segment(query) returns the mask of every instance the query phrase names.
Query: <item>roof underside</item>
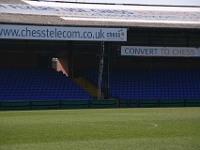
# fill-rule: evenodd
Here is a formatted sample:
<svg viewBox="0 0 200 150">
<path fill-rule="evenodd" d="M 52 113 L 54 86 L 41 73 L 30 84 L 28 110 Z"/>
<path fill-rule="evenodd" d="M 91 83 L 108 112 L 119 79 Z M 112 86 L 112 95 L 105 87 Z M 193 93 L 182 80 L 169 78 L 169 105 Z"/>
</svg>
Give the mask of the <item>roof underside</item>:
<svg viewBox="0 0 200 150">
<path fill-rule="evenodd" d="M 113 5 L 91 4 L 64 3 L 48 2 L 20 1 L 22 0 L 1 0 L 0 3 L 1 8 L 0 11 L 0 23 L 19 24 L 26 24 L 49 25 L 53 25 L 76 26 L 97 26 L 120 27 L 145 27 L 168 28 L 189 28 L 200 29 L 200 7 L 175 7 L 141 6 L 131 6 Z M 40 10 L 36 9 L 40 8 Z"/>
</svg>

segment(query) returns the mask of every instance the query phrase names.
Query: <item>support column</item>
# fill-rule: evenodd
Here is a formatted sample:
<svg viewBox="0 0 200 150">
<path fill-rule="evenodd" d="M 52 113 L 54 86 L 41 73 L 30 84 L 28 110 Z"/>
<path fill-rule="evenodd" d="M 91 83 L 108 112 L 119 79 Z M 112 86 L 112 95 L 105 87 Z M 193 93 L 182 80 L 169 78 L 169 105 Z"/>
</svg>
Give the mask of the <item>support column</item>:
<svg viewBox="0 0 200 150">
<path fill-rule="evenodd" d="M 102 94 L 101 88 L 102 82 L 102 78 L 104 66 L 104 57 L 105 47 L 105 43 L 103 42 L 101 42 L 101 51 L 99 63 L 99 67 L 98 78 L 98 83 L 97 98 L 100 99 L 101 97 L 101 92 Z"/>
<path fill-rule="evenodd" d="M 102 42 L 101 45 L 101 51 L 99 65 L 98 81 L 98 85 L 97 98 L 100 99 L 102 91 L 101 90 L 102 81 L 102 77 L 104 77 L 104 99 L 109 99 L 109 81 L 110 65 L 109 50 L 109 46 L 108 42 Z"/>
<path fill-rule="evenodd" d="M 105 88 L 104 93 L 104 99 L 109 99 L 109 81 L 110 67 L 110 58 L 109 51 L 110 53 L 109 47 L 109 43 L 107 42 L 105 42 L 105 60 L 104 75 L 104 90 Z"/>
<path fill-rule="evenodd" d="M 73 61 L 73 42 L 72 41 L 68 41 L 68 75 L 69 77 L 73 77 L 73 65 L 72 67 Z"/>
</svg>

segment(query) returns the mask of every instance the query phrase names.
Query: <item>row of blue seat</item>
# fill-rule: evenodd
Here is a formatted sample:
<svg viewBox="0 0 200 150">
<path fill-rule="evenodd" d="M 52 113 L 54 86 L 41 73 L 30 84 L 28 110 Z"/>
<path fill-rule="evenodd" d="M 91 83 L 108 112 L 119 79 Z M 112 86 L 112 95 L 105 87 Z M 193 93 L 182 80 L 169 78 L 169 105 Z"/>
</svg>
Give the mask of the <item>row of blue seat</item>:
<svg viewBox="0 0 200 150">
<path fill-rule="evenodd" d="M 147 99 L 164 98 L 162 99 L 181 98 L 187 99 L 194 98 L 200 98 L 200 69 L 192 70 L 188 72 L 181 70 L 168 69 L 154 70 L 150 71 L 133 69 L 128 70 L 122 69 L 124 70 L 113 70 L 110 74 L 109 89 L 109 93 L 111 97 L 116 97 L 122 99 L 144 99 L 149 98 Z M 84 72 L 85 77 L 93 81 L 96 85 L 98 82 L 98 71 L 88 70 Z M 102 89 L 104 88 L 102 85 Z M 104 83 L 101 84 L 104 85 Z"/>
<path fill-rule="evenodd" d="M 60 72 L 58 72 L 52 69 L 4 69 L 0 68 L 0 101 L 5 101 L 26 100 L 66 100 L 71 99 L 69 100 L 82 99 L 91 99 L 90 95 L 77 84 L 74 82 L 68 77 Z"/>
</svg>

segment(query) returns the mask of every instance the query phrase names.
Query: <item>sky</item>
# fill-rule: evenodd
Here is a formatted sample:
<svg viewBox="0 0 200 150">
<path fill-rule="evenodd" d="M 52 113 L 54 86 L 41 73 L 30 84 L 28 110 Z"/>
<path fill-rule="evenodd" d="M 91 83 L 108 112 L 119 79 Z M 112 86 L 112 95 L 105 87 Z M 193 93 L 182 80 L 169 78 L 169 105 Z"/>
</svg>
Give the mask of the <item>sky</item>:
<svg viewBox="0 0 200 150">
<path fill-rule="evenodd" d="M 200 0 L 41 0 L 44 1 L 58 1 L 75 2 L 81 2 L 98 3 L 107 3 L 124 4 L 129 4 L 150 5 L 174 5 L 178 6 L 176 5 L 187 6 L 199 6 L 200 8 Z"/>
</svg>

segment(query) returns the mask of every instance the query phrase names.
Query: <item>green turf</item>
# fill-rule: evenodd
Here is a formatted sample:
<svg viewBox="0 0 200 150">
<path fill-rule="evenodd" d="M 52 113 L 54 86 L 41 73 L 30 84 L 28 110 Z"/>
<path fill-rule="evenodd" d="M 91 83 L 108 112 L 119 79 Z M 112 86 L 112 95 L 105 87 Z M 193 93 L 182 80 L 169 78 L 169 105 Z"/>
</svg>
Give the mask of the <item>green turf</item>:
<svg viewBox="0 0 200 150">
<path fill-rule="evenodd" d="M 200 108 L 167 108 L 137 109 L 133 108 L 131 109 L 94 109 L 72 110 L 56 110 L 34 111 L 0 111 L 0 150 L 130 150 L 200 150 Z"/>
</svg>

